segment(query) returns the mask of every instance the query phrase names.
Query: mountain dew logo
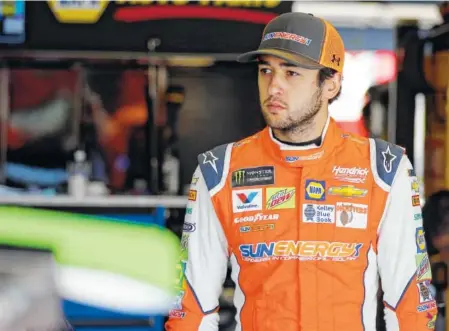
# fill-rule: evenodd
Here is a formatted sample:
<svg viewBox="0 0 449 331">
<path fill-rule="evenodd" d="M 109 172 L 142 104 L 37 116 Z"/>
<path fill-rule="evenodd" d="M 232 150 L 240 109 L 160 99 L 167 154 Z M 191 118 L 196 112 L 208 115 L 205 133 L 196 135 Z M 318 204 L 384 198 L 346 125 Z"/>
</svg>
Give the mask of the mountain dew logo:
<svg viewBox="0 0 449 331">
<path fill-rule="evenodd" d="M 267 194 L 266 209 L 280 209 L 295 208 L 295 188 L 267 188 Z"/>
</svg>

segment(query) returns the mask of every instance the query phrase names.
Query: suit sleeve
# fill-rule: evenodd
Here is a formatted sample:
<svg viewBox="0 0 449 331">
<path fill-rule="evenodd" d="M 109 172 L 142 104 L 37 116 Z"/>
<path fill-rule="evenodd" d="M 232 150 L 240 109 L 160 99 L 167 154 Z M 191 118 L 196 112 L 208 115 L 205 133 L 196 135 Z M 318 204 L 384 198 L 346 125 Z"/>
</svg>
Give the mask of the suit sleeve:
<svg viewBox="0 0 449 331">
<path fill-rule="evenodd" d="M 181 242 L 182 248 L 182 253 L 180 266 L 179 295 L 169 315 L 169 319 L 166 325 L 166 331 L 218 331 L 219 318 L 218 313 L 219 298 L 221 294 L 227 271 L 228 253 L 228 245 L 222 228 L 215 211 L 206 183 L 199 167 L 194 173 L 189 193 L 189 200 L 187 206 Z"/>
<path fill-rule="evenodd" d="M 424 237 L 419 196 L 418 182 L 408 158 L 404 155 L 401 160 L 391 187 L 385 213 L 378 232 L 378 267 L 384 294 L 385 316 L 387 331 L 405 330 L 410 331 L 423 331 L 433 330 L 435 325 L 437 308 L 430 290 L 431 276 L 431 270 Z"/>
</svg>

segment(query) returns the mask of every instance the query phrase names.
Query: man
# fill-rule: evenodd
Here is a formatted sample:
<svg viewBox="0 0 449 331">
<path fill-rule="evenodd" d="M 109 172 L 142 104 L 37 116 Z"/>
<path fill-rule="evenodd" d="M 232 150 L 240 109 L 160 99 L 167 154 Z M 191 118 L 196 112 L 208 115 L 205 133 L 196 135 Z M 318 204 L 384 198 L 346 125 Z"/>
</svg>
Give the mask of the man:
<svg viewBox="0 0 449 331">
<path fill-rule="evenodd" d="M 253 136 L 236 143 L 219 146 L 198 156 L 199 165 L 193 176 L 182 241 L 185 254 L 182 265 L 185 269 L 179 300 L 171 312 L 166 328 L 171 331 L 217 331 L 219 298 L 229 259 L 232 266 L 232 277 L 236 284 L 235 298 L 237 330 L 278 331 L 375 331 L 379 274 L 384 293 L 385 317 L 388 330 L 427 330 L 435 328 L 436 308 L 434 300 L 420 291 L 430 285 L 431 273 L 423 235 L 419 195 L 412 166 L 402 148 L 381 140 L 362 138 L 341 132 L 328 114 L 328 106 L 340 93 L 345 50 L 342 39 L 334 27 L 324 20 L 302 13 L 288 13 L 275 18 L 265 28 L 259 50 L 240 55 L 240 62 L 258 61 L 259 70 L 258 79 L 261 107 L 268 127 Z"/>
</svg>

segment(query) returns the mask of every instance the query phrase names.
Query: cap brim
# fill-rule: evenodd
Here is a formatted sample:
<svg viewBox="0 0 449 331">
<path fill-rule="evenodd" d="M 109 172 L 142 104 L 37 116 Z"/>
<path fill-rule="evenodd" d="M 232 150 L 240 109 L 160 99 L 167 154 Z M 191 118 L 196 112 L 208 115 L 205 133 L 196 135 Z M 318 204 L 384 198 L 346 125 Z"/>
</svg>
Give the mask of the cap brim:
<svg viewBox="0 0 449 331">
<path fill-rule="evenodd" d="M 277 49 L 261 49 L 249 52 L 242 54 L 238 56 L 237 61 L 241 63 L 247 63 L 256 61 L 262 55 L 270 55 L 275 56 L 284 60 L 291 64 L 301 67 L 309 69 L 318 69 L 323 68 L 323 66 L 315 62 L 300 55 L 286 51 Z"/>
</svg>

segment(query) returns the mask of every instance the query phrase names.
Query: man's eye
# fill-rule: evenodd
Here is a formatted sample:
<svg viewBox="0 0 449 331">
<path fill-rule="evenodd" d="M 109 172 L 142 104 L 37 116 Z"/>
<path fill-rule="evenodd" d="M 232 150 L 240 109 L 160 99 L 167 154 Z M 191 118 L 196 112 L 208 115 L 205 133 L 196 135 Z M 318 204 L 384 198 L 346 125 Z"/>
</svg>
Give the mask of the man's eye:
<svg viewBox="0 0 449 331">
<path fill-rule="evenodd" d="M 292 71 L 287 71 L 287 75 L 290 76 L 298 76 L 299 74 L 299 73 Z"/>
<path fill-rule="evenodd" d="M 260 73 L 264 74 L 268 74 L 272 71 L 270 69 L 266 68 L 260 68 L 259 71 Z"/>
</svg>

